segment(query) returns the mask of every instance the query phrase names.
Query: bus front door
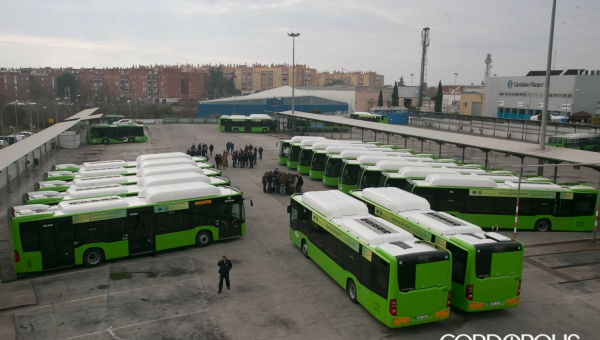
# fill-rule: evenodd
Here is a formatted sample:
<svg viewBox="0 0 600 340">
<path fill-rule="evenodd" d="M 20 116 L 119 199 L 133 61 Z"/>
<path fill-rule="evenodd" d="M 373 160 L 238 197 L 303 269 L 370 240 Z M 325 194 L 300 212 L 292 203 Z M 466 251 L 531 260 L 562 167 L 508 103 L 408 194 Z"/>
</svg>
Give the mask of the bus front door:
<svg viewBox="0 0 600 340">
<path fill-rule="evenodd" d="M 71 231 L 72 222 L 70 218 L 48 222 L 41 222 L 42 226 L 42 258 L 43 270 L 47 270 L 60 268 L 74 265 L 73 243 Z"/>
<path fill-rule="evenodd" d="M 155 249 L 154 235 L 152 227 L 153 225 L 152 220 L 154 216 L 153 208 L 145 208 L 143 209 L 138 209 L 128 210 L 127 225 L 129 252 L 130 255 L 142 254 L 154 251 Z"/>
<path fill-rule="evenodd" d="M 241 235 L 241 228 L 240 211 L 239 204 L 227 203 L 222 203 L 217 206 L 215 214 L 215 225 L 219 230 L 219 239 L 222 239 Z"/>
</svg>

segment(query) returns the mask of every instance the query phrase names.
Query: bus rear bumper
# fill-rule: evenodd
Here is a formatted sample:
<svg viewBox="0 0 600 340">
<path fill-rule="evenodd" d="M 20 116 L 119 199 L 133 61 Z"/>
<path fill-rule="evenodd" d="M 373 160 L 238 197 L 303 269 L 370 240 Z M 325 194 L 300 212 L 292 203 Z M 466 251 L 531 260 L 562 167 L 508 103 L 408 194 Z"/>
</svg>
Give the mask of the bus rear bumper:
<svg viewBox="0 0 600 340">
<path fill-rule="evenodd" d="M 441 321 L 449 318 L 450 308 L 449 308 L 436 312 L 430 315 L 426 315 L 417 317 L 394 317 L 388 316 L 386 321 L 386 325 L 390 328 L 399 328 L 412 326 L 434 322 Z"/>
</svg>

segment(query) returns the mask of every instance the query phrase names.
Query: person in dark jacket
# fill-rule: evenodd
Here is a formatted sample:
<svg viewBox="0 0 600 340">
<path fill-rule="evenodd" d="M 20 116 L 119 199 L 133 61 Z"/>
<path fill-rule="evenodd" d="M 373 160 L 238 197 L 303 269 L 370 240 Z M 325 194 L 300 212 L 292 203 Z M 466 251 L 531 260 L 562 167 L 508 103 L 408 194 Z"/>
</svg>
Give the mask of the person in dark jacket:
<svg viewBox="0 0 600 340">
<path fill-rule="evenodd" d="M 249 169 L 253 169 L 254 167 L 255 161 L 253 153 L 250 150 L 248 153 L 248 159 Z"/>
<path fill-rule="evenodd" d="M 301 174 L 297 174 L 297 180 L 296 189 L 296 193 L 302 193 L 302 189 L 303 183 L 304 182 L 302 177 Z"/>
<path fill-rule="evenodd" d="M 215 158 L 214 158 L 217 171 L 218 169 L 219 171 L 220 166 L 222 162 L 222 156 L 220 154 L 216 154 Z"/>
<path fill-rule="evenodd" d="M 214 147 L 212 143 L 211 143 L 209 147 L 210 155 L 214 154 L 213 153 Z"/>
<path fill-rule="evenodd" d="M 258 158 L 257 156 L 258 148 L 255 147 L 253 150 L 253 159 L 254 165 L 257 165 L 257 158 Z"/>
<path fill-rule="evenodd" d="M 219 289 L 218 293 L 220 294 L 222 290 L 223 286 L 223 279 L 225 279 L 226 285 L 229 291 L 230 287 L 229 273 L 232 267 L 232 262 L 225 257 L 227 256 L 223 256 L 221 260 L 218 262 L 220 278 L 219 283 Z"/>
<path fill-rule="evenodd" d="M 264 150 L 263 150 L 262 146 L 260 147 L 259 147 L 258 151 L 260 159 L 262 160 L 262 155 Z"/>
<path fill-rule="evenodd" d="M 263 192 L 263 193 L 267 193 L 268 176 L 268 172 L 265 172 L 263 176 L 262 175 Z"/>
</svg>

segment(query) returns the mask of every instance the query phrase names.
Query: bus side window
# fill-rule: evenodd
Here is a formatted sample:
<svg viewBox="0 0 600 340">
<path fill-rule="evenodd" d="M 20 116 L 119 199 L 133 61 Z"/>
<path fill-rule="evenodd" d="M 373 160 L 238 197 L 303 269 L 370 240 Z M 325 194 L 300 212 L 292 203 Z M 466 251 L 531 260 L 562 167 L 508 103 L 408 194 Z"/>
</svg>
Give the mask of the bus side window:
<svg viewBox="0 0 600 340">
<path fill-rule="evenodd" d="M 593 215 L 596 207 L 596 199 L 597 199 L 595 194 L 587 193 L 574 193 L 573 213 L 572 211 L 573 216 L 588 216 Z"/>
<path fill-rule="evenodd" d="M 188 215 L 189 223 L 194 227 L 206 225 L 212 225 L 214 221 L 213 216 L 213 211 L 214 207 L 210 205 L 203 205 L 195 206 L 195 205 L 190 208 Z"/>
<path fill-rule="evenodd" d="M 298 230 L 299 215 L 297 205 L 299 205 L 295 202 L 293 202 L 291 206 L 290 221 L 290 228 L 294 230 Z"/>
<path fill-rule="evenodd" d="M 373 265 L 372 270 L 372 279 L 373 291 L 379 296 L 387 298 L 388 294 L 389 271 L 389 264 L 375 254 L 372 254 L 372 261 Z"/>
<path fill-rule="evenodd" d="M 464 285 L 468 256 L 468 252 L 462 249 L 451 243 L 447 243 L 446 246 L 447 250 L 451 252 L 452 256 L 452 281 L 457 284 Z"/>
<path fill-rule="evenodd" d="M 312 236 L 311 223 L 312 223 L 311 218 L 311 212 L 307 210 L 307 209 L 296 203 L 295 202 L 293 203 L 298 205 L 296 205 L 298 212 L 298 230 L 304 234 L 305 234 L 310 240 Z"/>
<path fill-rule="evenodd" d="M 495 197 L 493 201 L 494 201 L 493 208 L 494 206 L 494 212 L 495 214 L 504 215 L 510 215 L 515 213 L 516 205 L 516 198 L 506 197 Z"/>
<path fill-rule="evenodd" d="M 42 222 L 36 221 L 29 222 L 25 222 L 19 224 L 21 243 L 23 252 L 41 251 L 39 236 L 39 227 Z"/>
</svg>

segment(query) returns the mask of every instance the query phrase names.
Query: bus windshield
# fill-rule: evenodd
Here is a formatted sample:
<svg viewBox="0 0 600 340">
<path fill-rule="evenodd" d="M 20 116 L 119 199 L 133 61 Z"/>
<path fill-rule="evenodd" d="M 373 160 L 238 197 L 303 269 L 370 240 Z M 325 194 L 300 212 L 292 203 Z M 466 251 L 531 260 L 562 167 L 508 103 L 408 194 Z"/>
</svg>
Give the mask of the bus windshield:
<svg viewBox="0 0 600 340">
<path fill-rule="evenodd" d="M 439 284 L 445 282 L 450 267 L 447 262 L 449 259 L 448 252 L 444 250 L 436 250 L 436 251 L 413 253 L 396 257 L 398 264 L 397 278 L 400 291 L 405 292 L 441 286 Z"/>
<path fill-rule="evenodd" d="M 381 173 L 380 171 L 363 171 L 362 179 L 360 185 L 360 189 L 364 188 L 377 187 L 380 179 Z"/>
<path fill-rule="evenodd" d="M 282 142 L 280 147 L 280 151 L 279 156 L 283 157 L 287 157 L 288 150 L 290 146 L 290 143 L 288 142 Z"/>
<path fill-rule="evenodd" d="M 299 156 L 301 149 L 302 148 L 298 145 L 293 145 L 290 150 L 289 157 L 288 155 L 288 160 L 293 161 L 298 161 Z"/>
<path fill-rule="evenodd" d="M 520 262 L 522 258 L 521 249 L 521 244 L 517 242 L 495 242 L 491 243 L 479 244 L 475 245 L 476 252 L 475 261 L 475 266 L 476 278 L 481 279 L 492 276 L 509 276 L 517 274 L 519 272 Z"/>
<path fill-rule="evenodd" d="M 329 158 L 326 165 L 325 174 L 326 177 L 330 177 L 337 178 L 339 175 L 342 163 L 343 163 L 341 158 Z"/>
<path fill-rule="evenodd" d="M 313 150 L 305 149 L 300 152 L 299 165 L 306 166 L 310 165 L 312 158 L 313 154 Z"/>
<path fill-rule="evenodd" d="M 344 184 L 352 184 L 356 185 L 358 176 L 361 169 L 359 164 L 347 164 L 344 168 L 343 174 L 341 179 L 341 183 Z"/>
<path fill-rule="evenodd" d="M 326 161 L 328 156 L 324 153 L 316 153 L 318 154 L 314 154 L 311 166 L 311 170 L 319 171 L 323 171 L 325 166 Z"/>
</svg>

